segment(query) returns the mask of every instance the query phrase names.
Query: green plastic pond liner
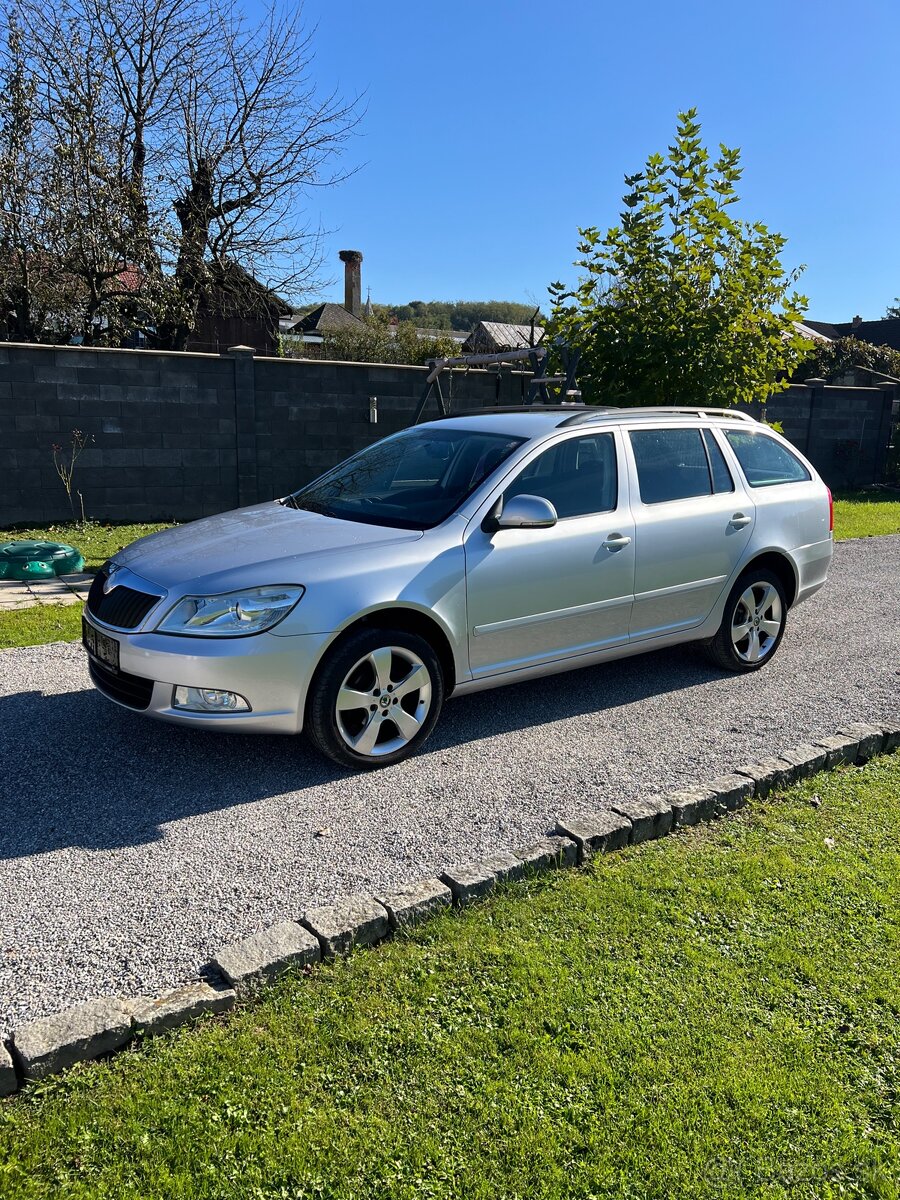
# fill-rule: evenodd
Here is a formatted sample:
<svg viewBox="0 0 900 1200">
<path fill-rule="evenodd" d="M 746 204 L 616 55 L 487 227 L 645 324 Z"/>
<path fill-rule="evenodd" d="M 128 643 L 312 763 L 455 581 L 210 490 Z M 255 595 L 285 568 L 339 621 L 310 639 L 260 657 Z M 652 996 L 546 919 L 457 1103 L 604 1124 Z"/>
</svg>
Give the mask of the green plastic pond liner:
<svg viewBox="0 0 900 1200">
<path fill-rule="evenodd" d="M 21 540 L 0 544 L 0 579 L 11 581 L 24 581 L 44 579 L 79 572 L 84 568 L 84 559 L 80 551 L 70 545 L 48 541 Z"/>
</svg>

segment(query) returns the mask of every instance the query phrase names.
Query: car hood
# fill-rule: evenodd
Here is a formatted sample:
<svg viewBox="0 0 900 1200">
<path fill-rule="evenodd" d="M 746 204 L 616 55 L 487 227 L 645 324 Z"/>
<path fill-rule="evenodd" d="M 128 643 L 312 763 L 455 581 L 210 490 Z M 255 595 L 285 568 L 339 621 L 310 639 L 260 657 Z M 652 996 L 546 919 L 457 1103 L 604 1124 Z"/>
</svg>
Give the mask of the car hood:
<svg viewBox="0 0 900 1200">
<path fill-rule="evenodd" d="M 218 591 L 266 584 L 305 583 L 314 561 L 337 554 L 370 553 L 385 546 L 418 540 L 423 536 L 419 530 L 403 530 L 342 520 L 291 508 L 274 501 L 224 513 L 144 537 L 114 556 L 114 561 L 149 582 L 165 588 Z"/>
</svg>

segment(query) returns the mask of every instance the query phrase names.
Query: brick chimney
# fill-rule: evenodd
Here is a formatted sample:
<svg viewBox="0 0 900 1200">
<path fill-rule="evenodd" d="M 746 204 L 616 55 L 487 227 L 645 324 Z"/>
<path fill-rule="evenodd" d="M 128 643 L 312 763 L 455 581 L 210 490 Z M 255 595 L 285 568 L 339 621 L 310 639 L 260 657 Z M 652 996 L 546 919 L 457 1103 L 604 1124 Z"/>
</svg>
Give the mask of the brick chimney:
<svg viewBox="0 0 900 1200">
<path fill-rule="evenodd" d="M 860 315 L 855 315 L 853 318 L 851 323 L 853 328 L 856 328 L 862 323 L 862 319 Z"/>
<path fill-rule="evenodd" d="M 361 289 L 361 264 L 364 257 L 359 250 L 341 250 L 338 255 L 345 266 L 345 297 L 344 308 L 355 317 L 360 318 L 362 314 Z"/>
</svg>

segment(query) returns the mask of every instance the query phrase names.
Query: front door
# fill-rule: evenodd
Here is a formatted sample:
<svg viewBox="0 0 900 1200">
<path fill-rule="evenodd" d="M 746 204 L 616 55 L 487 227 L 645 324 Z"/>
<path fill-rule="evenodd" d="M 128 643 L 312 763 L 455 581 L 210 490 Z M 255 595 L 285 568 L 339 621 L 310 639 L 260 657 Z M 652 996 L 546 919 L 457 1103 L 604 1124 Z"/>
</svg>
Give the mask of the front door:
<svg viewBox="0 0 900 1200">
<path fill-rule="evenodd" d="M 469 526 L 465 542 L 470 666 L 475 677 L 508 671 L 627 642 L 634 575 L 634 528 L 628 505 L 627 482 L 616 432 L 564 437 L 535 455 L 503 490 L 504 502 L 517 495 L 537 495 L 552 502 L 559 520 L 551 528 L 483 530 L 480 523 L 500 492 L 481 508 Z"/>
<path fill-rule="evenodd" d="M 712 430 L 694 427 L 636 428 L 628 434 L 635 473 L 632 501 L 636 532 L 635 595 L 631 626 L 632 638 L 653 637 L 699 625 L 706 619 L 744 554 L 755 522 L 755 504 L 740 482 L 734 479 Z"/>
</svg>

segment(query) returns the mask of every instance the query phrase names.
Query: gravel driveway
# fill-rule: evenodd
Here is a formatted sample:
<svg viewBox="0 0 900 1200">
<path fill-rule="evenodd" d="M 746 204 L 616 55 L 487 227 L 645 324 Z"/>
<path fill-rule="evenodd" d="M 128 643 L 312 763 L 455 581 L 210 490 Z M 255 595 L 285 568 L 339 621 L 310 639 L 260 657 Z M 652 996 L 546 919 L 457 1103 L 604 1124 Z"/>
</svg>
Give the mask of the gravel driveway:
<svg viewBox="0 0 900 1200">
<path fill-rule="evenodd" d="M 341 893 L 396 884 L 502 847 L 527 845 L 562 816 L 601 807 L 607 800 L 696 781 L 852 721 L 892 716 L 900 705 L 900 536 L 839 544 L 827 588 L 791 614 L 785 641 L 772 665 L 750 678 L 722 676 L 688 646 L 452 701 L 424 753 L 397 767 L 350 777 L 317 758 L 300 739 L 209 734 L 156 724 L 112 705 L 91 690 L 81 647 L 64 643 L 0 653 L 0 1029 L 95 995 L 151 991 L 192 978 L 218 946 Z"/>
</svg>

